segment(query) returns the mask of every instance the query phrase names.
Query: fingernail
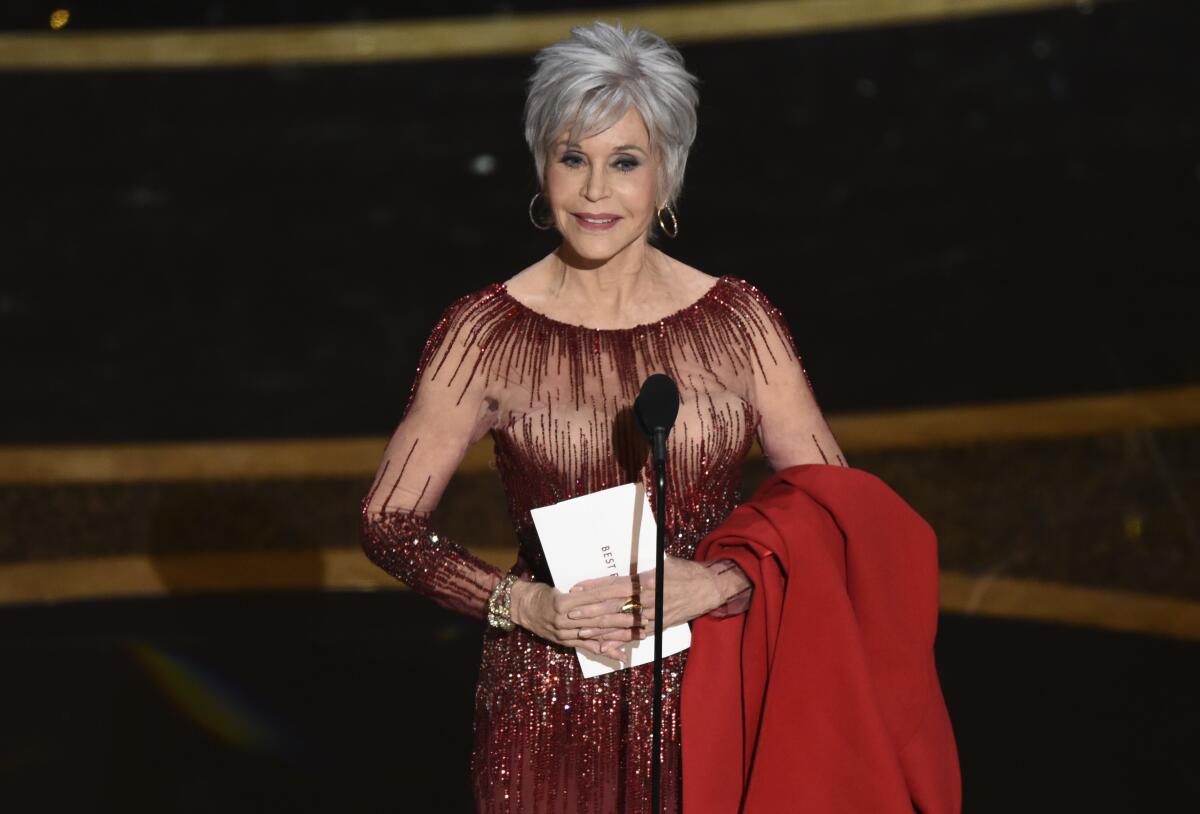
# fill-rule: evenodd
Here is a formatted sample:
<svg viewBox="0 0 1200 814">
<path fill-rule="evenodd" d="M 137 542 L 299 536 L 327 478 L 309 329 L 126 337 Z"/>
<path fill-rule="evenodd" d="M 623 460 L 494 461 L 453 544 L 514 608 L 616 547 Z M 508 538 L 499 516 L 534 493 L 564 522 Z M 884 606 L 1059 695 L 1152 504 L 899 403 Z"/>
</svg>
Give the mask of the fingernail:
<svg viewBox="0 0 1200 814">
<path fill-rule="evenodd" d="M 577 619 L 581 617 L 581 612 L 577 610 L 574 610 L 568 613 L 568 617 L 572 619 Z"/>
<path fill-rule="evenodd" d="M 592 633 L 592 629 L 582 629 L 578 632 L 581 638 L 586 638 L 590 637 Z"/>
</svg>

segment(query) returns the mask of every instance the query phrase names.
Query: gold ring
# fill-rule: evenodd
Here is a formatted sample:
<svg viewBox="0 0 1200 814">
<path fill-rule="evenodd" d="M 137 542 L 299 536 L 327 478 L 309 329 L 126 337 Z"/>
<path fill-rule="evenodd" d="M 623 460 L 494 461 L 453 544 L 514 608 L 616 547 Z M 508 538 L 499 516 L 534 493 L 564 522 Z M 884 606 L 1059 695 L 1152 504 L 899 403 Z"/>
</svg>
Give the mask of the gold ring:
<svg viewBox="0 0 1200 814">
<path fill-rule="evenodd" d="M 624 602 L 620 609 L 620 612 L 625 613 L 631 613 L 635 610 L 641 610 L 642 606 L 640 602 L 635 597 L 631 597 Z"/>
</svg>

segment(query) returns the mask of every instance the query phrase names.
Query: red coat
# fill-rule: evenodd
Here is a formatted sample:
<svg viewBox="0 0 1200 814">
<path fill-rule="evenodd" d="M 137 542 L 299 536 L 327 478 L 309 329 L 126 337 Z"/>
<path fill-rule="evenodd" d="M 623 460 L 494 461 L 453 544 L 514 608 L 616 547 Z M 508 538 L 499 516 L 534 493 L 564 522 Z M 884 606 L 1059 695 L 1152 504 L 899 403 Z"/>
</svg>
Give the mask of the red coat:
<svg viewBox="0 0 1200 814">
<path fill-rule="evenodd" d="M 879 478 L 860 469 L 808 463 L 777 472 L 698 545 L 696 560 L 732 558 L 755 584 L 749 610 L 727 618 L 701 617 L 692 622 L 692 640 L 681 691 L 684 814 L 777 814 L 788 811 L 809 814 L 958 814 L 961 809 L 961 781 L 956 744 L 935 667 L 933 648 L 938 615 L 937 539 L 929 524 Z"/>
</svg>

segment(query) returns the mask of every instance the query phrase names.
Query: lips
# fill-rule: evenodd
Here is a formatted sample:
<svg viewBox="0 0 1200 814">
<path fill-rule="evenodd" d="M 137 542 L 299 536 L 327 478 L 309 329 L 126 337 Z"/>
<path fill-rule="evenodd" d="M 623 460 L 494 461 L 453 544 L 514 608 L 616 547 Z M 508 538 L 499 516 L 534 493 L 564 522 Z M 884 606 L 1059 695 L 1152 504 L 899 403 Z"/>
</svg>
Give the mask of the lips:
<svg viewBox="0 0 1200 814">
<path fill-rule="evenodd" d="M 572 213 L 579 225 L 586 230 L 593 231 L 603 231 L 612 228 L 622 217 L 612 213 Z"/>
</svg>

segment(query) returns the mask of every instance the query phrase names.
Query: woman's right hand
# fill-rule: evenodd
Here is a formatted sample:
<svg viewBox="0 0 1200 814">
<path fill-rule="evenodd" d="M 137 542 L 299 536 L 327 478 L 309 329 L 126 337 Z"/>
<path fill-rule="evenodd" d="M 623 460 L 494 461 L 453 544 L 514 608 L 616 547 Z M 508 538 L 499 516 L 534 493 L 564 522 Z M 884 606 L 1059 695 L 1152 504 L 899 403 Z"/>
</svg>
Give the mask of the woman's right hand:
<svg viewBox="0 0 1200 814">
<path fill-rule="evenodd" d="M 580 648 L 596 654 L 620 659 L 623 645 L 632 638 L 645 638 L 644 628 L 634 630 L 630 628 L 616 629 L 605 628 L 589 630 L 587 638 L 581 637 L 580 621 L 569 618 L 567 613 L 580 602 L 576 595 L 565 593 L 546 583 L 520 580 L 512 585 L 510 601 L 510 614 L 514 623 L 545 639 L 567 647 Z"/>
</svg>

